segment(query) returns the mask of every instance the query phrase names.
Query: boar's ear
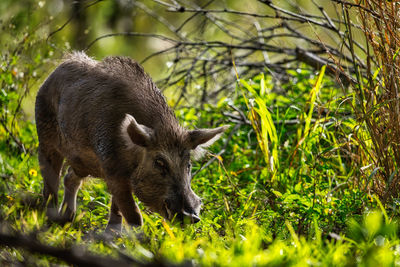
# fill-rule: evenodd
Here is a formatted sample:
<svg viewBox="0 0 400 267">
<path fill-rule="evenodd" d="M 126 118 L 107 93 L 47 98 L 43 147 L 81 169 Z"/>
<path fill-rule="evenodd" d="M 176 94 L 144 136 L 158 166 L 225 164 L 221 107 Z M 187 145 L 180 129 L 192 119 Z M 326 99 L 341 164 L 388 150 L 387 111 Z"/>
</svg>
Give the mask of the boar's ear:
<svg viewBox="0 0 400 267">
<path fill-rule="evenodd" d="M 149 145 L 153 131 L 153 130 L 149 128 L 144 125 L 137 123 L 137 122 L 134 117 L 128 114 L 126 114 L 124 119 L 121 124 L 121 128 L 122 136 L 125 142 L 129 149 L 130 148 L 134 146 L 132 145 L 137 145 L 145 147 Z"/>
<path fill-rule="evenodd" d="M 198 146 L 203 147 L 207 147 L 209 146 L 216 141 L 225 130 L 229 128 L 229 127 L 230 126 L 226 125 L 224 126 L 212 129 L 201 129 L 189 131 L 188 144 L 190 148 L 191 149 L 195 150 Z"/>
</svg>

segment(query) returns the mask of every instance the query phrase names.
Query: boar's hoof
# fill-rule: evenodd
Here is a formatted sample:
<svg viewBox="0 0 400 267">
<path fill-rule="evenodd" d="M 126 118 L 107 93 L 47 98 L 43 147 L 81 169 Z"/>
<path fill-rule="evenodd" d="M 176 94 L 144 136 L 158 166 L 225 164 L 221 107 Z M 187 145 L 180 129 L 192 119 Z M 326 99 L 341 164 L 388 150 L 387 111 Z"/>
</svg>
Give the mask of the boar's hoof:
<svg viewBox="0 0 400 267">
<path fill-rule="evenodd" d="M 74 220 L 75 214 L 76 213 L 61 213 L 59 216 L 59 222 L 62 224 L 69 223 L 67 222 L 72 222 Z"/>
<path fill-rule="evenodd" d="M 109 234 L 116 234 L 118 235 L 122 230 L 122 224 L 116 223 L 118 224 L 108 224 L 105 230 L 106 233 Z"/>
<path fill-rule="evenodd" d="M 64 205 L 59 211 L 59 219 L 60 223 L 64 223 L 71 222 L 74 220 L 75 215 L 75 211 L 68 208 L 69 207 Z"/>
<path fill-rule="evenodd" d="M 58 209 L 57 208 L 47 207 L 46 213 L 46 217 L 47 216 L 49 220 L 54 222 L 58 221 L 59 217 Z"/>
<path fill-rule="evenodd" d="M 55 223 L 60 225 L 64 225 L 69 222 L 72 222 L 75 214 L 73 213 L 66 214 L 66 213 L 61 214 L 54 209 L 51 211 L 47 210 L 47 217 L 50 222 Z"/>
</svg>

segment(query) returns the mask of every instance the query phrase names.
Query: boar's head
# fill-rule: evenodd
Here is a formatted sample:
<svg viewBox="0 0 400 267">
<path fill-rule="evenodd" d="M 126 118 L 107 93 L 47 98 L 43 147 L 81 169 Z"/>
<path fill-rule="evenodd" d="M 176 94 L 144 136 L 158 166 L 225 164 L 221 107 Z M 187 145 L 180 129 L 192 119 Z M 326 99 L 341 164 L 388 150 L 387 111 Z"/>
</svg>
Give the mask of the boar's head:
<svg viewBox="0 0 400 267">
<path fill-rule="evenodd" d="M 127 147 L 131 149 L 132 153 L 138 154 L 137 166 L 131 175 L 133 190 L 136 196 L 148 207 L 152 210 L 157 212 L 169 220 L 176 219 L 182 222 L 197 223 L 200 219 L 199 214 L 202 201 L 193 191 L 191 187 L 191 154 L 198 152 L 202 147 L 210 145 L 219 138 L 220 134 L 226 130 L 229 126 L 225 126 L 213 129 L 200 129 L 191 131 L 181 128 L 178 123 L 165 122 L 160 126 L 155 129 L 150 128 L 138 123 L 133 116 L 127 114 L 122 123 L 121 129 L 123 138 Z"/>
</svg>

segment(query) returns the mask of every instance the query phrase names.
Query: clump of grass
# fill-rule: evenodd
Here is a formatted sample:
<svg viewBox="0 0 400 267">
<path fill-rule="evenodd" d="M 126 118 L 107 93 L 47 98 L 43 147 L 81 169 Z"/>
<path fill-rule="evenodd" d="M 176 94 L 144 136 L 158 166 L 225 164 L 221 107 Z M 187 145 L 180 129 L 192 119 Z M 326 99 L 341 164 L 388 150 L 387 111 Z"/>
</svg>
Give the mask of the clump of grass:
<svg viewBox="0 0 400 267">
<path fill-rule="evenodd" d="M 353 107 L 361 128 L 367 129 L 368 135 L 364 133 L 360 135 L 355 131 L 359 144 L 363 149 L 364 160 L 361 161 L 365 180 L 362 186 L 367 190 L 371 190 L 379 195 L 384 202 L 399 196 L 400 188 L 400 175 L 398 170 L 400 162 L 400 104 L 399 100 L 400 86 L 400 60 L 399 56 L 400 34 L 398 30 L 400 23 L 400 11 L 398 3 L 390 1 L 366 0 L 364 1 L 356 1 L 357 16 L 364 34 L 366 45 L 366 50 L 365 54 L 367 69 L 366 73 L 356 72 L 357 83 L 352 84 L 356 101 L 353 101 Z M 348 32 L 347 39 L 353 58 L 356 56 L 355 42 L 351 24 L 355 21 L 350 18 L 348 8 L 344 8 L 343 11 Z M 354 69 L 359 70 L 358 66 L 355 62 Z"/>
<path fill-rule="evenodd" d="M 279 168 L 278 145 L 278 137 L 276 129 L 270 113 L 266 105 L 268 94 L 265 83 L 264 77 L 263 73 L 260 78 L 259 84 L 260 90 L 258 92 L 244 80 L 242 79 L 239 80 L 240 84 L 244 86 L 248 92 L 250 92 L 254 98 L 249 102 L 245 95 L 243 95 L 246 105 L 249 110 L 249 117 L 256 134 L 257 140 L 265 159 L 266 164 L 273 173 Z M 254 104 L 255 101 L 256 107 Z"/>
</svg>

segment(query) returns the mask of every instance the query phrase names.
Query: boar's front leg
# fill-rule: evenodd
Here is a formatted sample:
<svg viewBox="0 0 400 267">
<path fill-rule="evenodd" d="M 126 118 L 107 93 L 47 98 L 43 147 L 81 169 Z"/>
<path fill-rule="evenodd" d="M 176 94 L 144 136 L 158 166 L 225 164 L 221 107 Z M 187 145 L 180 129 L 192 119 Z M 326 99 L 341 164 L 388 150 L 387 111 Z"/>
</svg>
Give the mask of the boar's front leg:
<svg viewBox="0 0 400 267">
<path fill-rule="evenodd" d="M 106 232 L 115 231 L 119 232 L 120 230 L 121 232 L 122 224 L 122 215 L 121 215 L 118 207 L 116 204 L 116 202 L 112 196 L 109 220 L 106 228 Z"/>
<path fill-rule="evenodd" d="M 132 193 L 131 187 L 128 181 L 117 181 L 118 178 L 107 182 L 112 195 L 112 201 L 110 214 L 110 218 L 106 230 L 110 230 L 113 229 L 118 230 L 119 224 L 121 224 L 122 216 L 121 218 L 120 212 L 129 225 L 135 226 L 135 227 L 143 225 L 143 220 L 138 206 L 133 198 Z"/>
</svg>

